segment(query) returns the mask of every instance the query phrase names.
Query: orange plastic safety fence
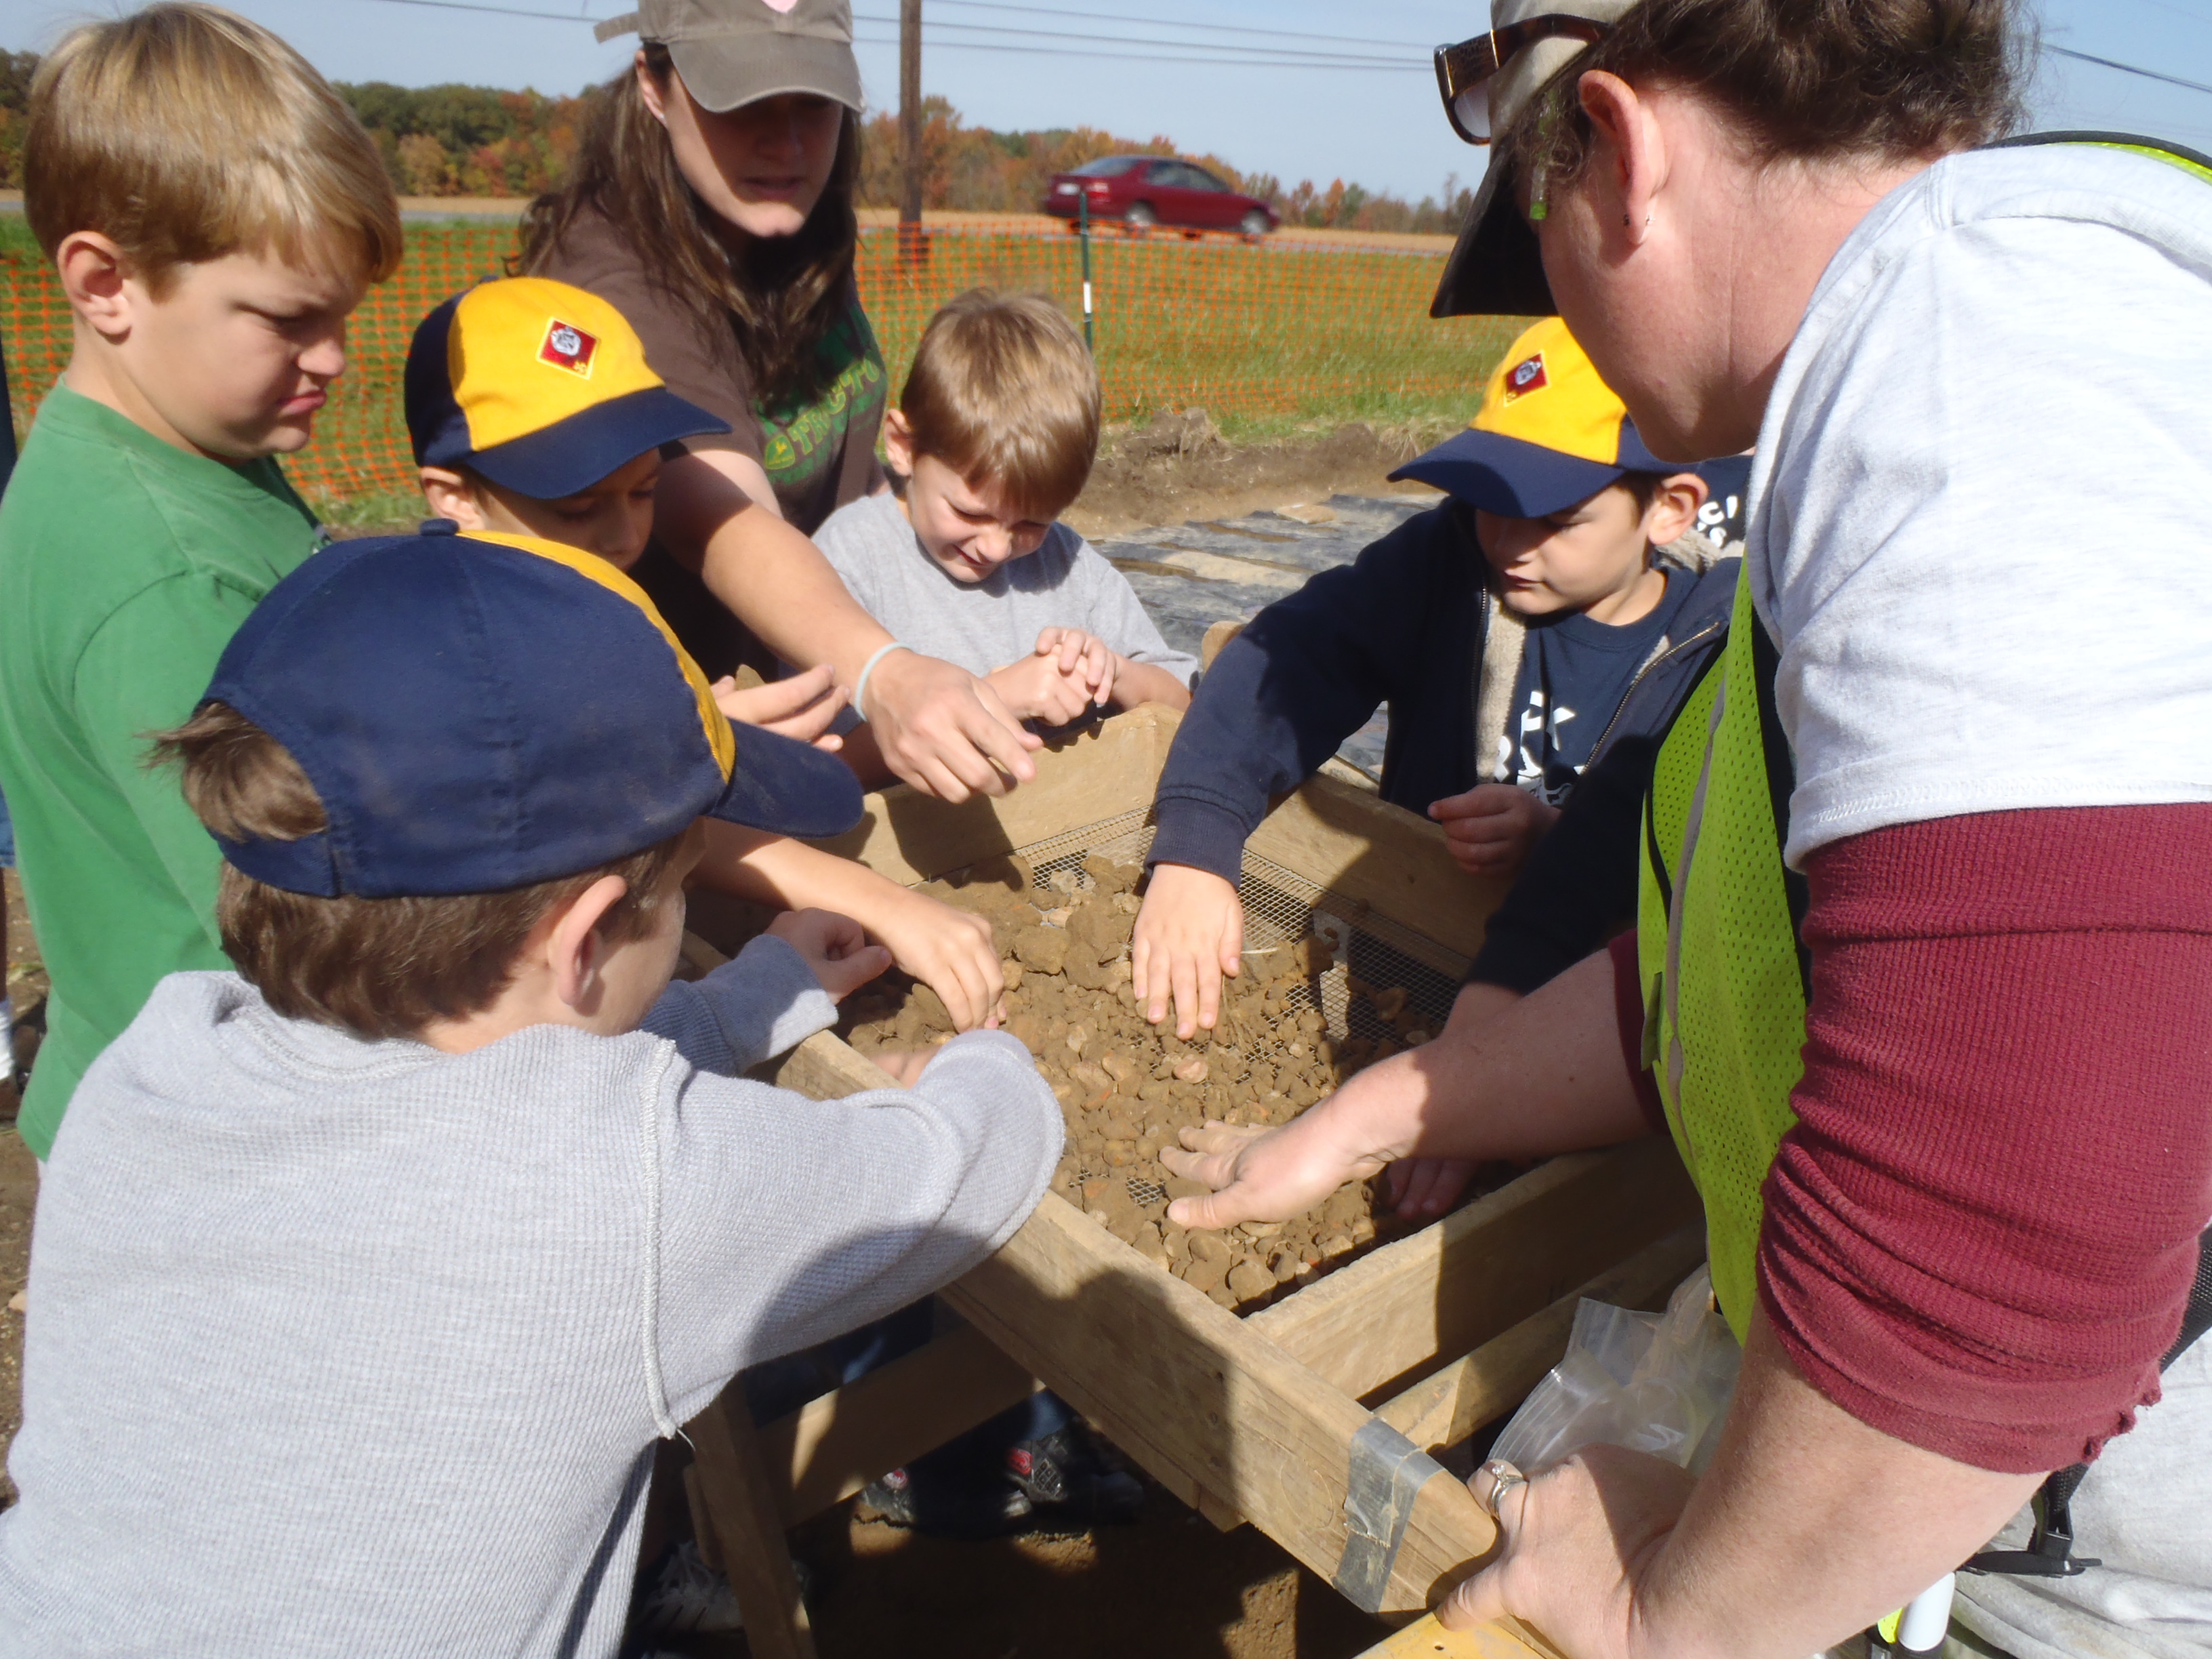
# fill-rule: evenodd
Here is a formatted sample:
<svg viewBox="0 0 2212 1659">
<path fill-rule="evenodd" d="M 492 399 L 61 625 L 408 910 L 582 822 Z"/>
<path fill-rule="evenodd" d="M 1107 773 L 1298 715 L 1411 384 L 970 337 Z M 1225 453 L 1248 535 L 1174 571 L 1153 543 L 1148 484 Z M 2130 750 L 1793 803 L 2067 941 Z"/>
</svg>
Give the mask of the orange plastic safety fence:
<svg viewBox="0 0 2212 1659">
<path fill-rule="evenodd" d="M 1164 229 L 1136 238 L 1115 228 L 1093 235 L 1091 250 L 1096 347 L 1108 420 L 1137 419 L 1153 409 L 1194 406 L 1249 416 L 1350 417 L 1415 406 L 1471 410 L 1515 325 L 1498 319 L 1431 319 L 1427 311 L 1443 261 L 1434 250 L 1188 238 Z M 514 234 L 506 225 L 410 227 L 402 270 L 368 296 L 350 322 L 349 362 L 307 450 L 286 464 L 295 483 L 313 495 L 343 498 L 414 488 L 401 399 L 404 362 L 415 325 L 443 298 L 502 268 Z M 1030 220 L 931 227 L 919 246 L 889 226 L 863 230 L 857 268 L 860 292 L 897 387 L 927 319 L 951 296 L 975 285 L 1048 291 L 1078 319 L 1082 316 L 1082 251 L 1079 237 Z M 20 432 L 68 360 L 70 318 L 54 275 L 34 252 L 0 252 L 0 331 L 4 331 L 10 396 Z"/>
</svg>

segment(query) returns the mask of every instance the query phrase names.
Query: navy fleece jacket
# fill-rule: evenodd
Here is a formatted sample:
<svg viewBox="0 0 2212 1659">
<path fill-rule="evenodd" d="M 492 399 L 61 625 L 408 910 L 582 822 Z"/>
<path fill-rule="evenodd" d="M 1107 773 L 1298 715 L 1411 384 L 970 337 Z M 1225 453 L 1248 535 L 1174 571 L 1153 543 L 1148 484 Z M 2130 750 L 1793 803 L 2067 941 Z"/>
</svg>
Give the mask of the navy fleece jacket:
<svg viewBox="0 0 2212 1659">
<path fill-rule="evenodd" d="M 1451 501 L 1416 516 L 1363 551 L 1353 563 L 1317 574 L 1298 592 L 1266 608 L 1215 659 L 1182 722 L 1155 795 L 1156 836 L 1147 861 L 1187 864 L 1237 880 L 1245 842 L 1275 797 L 1298 786 L 1385 703 L 1390 714 L 1381 789 L 1383 798 L 1415 811 L 1478 784 L 1476 709 L 1482 653 L 1494 606 L 1469 508 Z M 1564 856 L 1541 860 L 1553 873 L 1520 906 L 1525 873 L 1506 909 L 1527 911 L 1537 934 L 1482 977 L 1515 985 L 1589 933 L 1589 942 L 1536 978 L 1535 984 L 1603 943 L 1606 933 L 1633 915 L 1635 821 L 1657 740 L 1725 635 L 1739 562 L 1724 559 L 1698 578 L 1664 645 L 1624 699 L 1607 738 L 1540 854 L 1565 834 Z M 1604 812 L 1577 815 L 1575 806 L 1602 768 Z M 1627 896 L 1572 892 L 1611 873 L 1589 861 L 1621 866 L 1613 881 Z M 1551 920 L 1555 902 L 1574 911 L 1563 933 Z"/>
</svg>

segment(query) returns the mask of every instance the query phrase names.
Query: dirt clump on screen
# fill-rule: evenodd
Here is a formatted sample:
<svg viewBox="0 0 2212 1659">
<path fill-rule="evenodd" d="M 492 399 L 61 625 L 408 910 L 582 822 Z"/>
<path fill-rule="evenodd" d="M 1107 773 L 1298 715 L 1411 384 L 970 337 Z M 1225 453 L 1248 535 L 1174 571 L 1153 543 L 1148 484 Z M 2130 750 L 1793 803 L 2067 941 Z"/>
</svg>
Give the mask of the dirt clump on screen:
<svg viewBox="0 0 2212 1659">
<path fill-rule="evenodd" d="M 1150 1260 L 1224 1306 L 1249 1310 L 1349 1261 L 1399 1227 L 1378 1206 L 1373 1183 L 1348 1183 L 1313 1210 L 1280 1224 L 1249 1223 L 1224 1232 L 1183 1229 L 1165 1215 L 1170 1200 L 1208 1189 L 1170 1173 L 1158 1159 L 1184 1130 L 1210 1120 L 1262 1127 L 1286 1124 L 1363 1067 L 1428 1039 L 1427 1021 L 1401 989 L 1371 987 L 1348 977 L 1348 996 L 1365 1005 L 1358 1025 L 1389 1035 L 1331 1034 L 1320 983 L 1337 966 L 1330 941 L 1316 937 L 1247 951 L 1242 975 L 1224 982 L 1220 1020 L 1188 1042 L 1145 1021 L 1131 999 L 1129 949 L 1142 866 L 1095 855 L 1042 879 L 1018 857 L 1000 857 L 929 883 L 920 890 L 989 920 L 1007 968 L 1006 1029 L 1029 1048 L 1065 1115 L 1067 1146 L 1052 1187 Z M 911 1049 L 950 1039 L 953 1024 L 929 988 L 893 974 L 848 998 L 837 1030 L 860 1053 Z"/>
</svg>

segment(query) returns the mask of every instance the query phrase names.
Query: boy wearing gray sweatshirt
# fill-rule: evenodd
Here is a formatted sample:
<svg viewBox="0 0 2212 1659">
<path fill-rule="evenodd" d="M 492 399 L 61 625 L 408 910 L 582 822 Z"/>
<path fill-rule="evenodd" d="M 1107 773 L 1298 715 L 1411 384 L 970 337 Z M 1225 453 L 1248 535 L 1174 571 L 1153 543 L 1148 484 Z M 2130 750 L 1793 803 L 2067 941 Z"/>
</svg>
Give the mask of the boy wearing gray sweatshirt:
<svg viewBox="0 0 2212 1659">
<path fill-rule="evenodd" d="M 671 984 L 702 815 L 801 836 L 840 832 L 861 810 L 852 774 L 833 757 L 720 717 L 702 676 L 629 580 L 549 542 L 428 535 L 338 544 L 282 581 L 235 636 L 194 720 L 161 745 L 225 855 L 218 918 L 235 972 L 173 975 L 84 1078 L 44 1175 L 30 1280 L 24 1424 L 9 1461 L 21 1500 L 0 1517 L 0 1656 L 612 1655 L 621 1639 L 653 1448 L 748 1364 L 815 1343 L 914 1301 L 994 1250 L 1036 1204 L 1060 1152 L 1060 1113 L 1017 1041 L 979 1030 L 900 1066 L 904 1086 L 821 1103 L 743 1079 L 742 1070 L 831 1023 L 835 1001 L 888 963 L 845 918 L 800 912 L 698 983 Z"/>
</svg>

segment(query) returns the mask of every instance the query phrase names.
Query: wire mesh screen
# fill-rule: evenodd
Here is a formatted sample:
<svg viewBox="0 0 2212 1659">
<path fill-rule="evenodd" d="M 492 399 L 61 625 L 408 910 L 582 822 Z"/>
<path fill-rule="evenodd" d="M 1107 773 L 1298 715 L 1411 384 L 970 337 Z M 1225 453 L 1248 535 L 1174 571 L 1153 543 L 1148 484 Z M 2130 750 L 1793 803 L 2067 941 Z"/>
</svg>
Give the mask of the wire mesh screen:
<svg viewBox="0 0 2212 1659">
<path fill-rule="evenodd" d="M 1318 978 L 1319 996 L 1303 981 L 1290 988 L 1285 1000 L 1292 1012 L 1318 1006 L 1331 1038 L 1381 1039 L 1395 1035 L 1366 999 L 1352 994 L 1353 977 L 1368 987 L 1403 989 L 1408 1004 L 1427 1018 L 1431 1032 L 1442 1030 L 1470 961 L 1466 955 L 1248 850 L 1239 890 L 1245 914 L 1244 956 L 1262 957 L 1310 935 L 1330 942 L 1334 964 Z M 1090 885 L 1082 862 L 1095 854 L 1119 863 L 1141 863 L 1154 835 L 1149 808 L 1098 820 L 1017 849 L 1017 855 L 1030 865 L 1038 884 L 1072 892 Z M 1297 1036 L 1293 1021 L 1285 1018 L 1265 1041 L 1278 1048 Z"/>
</svg>

